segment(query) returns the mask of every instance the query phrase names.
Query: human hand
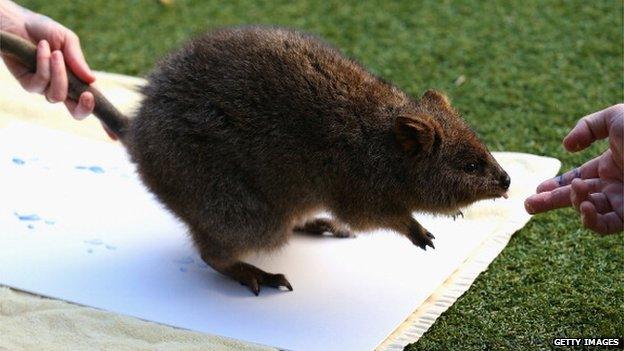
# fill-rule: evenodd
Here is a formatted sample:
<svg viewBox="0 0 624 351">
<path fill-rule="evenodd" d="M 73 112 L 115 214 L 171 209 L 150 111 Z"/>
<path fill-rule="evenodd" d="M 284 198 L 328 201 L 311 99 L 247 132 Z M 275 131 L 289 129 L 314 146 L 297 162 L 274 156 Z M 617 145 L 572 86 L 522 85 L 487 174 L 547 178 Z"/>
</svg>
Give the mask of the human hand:
<svg viewBox="0 0 624 351">
<path fill-rule="evenodd" d="M 92 83 L 95 79 L 84 58 L 78 38 L 75 33 L 49 18 L 29 11 L 7 1 L 1 1 L 0 6 L 0 16 L 2 20 L 2 29 L 20 36 L 37 44 L 37 69 L 35 73 L 31 72 L 16 59 L 6 55 L 1 56 L 9 70 L 26 91 L 43 94 L 49 102 L 54 103 L 62 101 L 75 119 L 83 119 L 93 111 L 95 104 L 94 96 L 89 92 L 82 93 L 77 102 L 68 99 L 68 82 L 66 68 L 66 64 L 76 76 L 88 84 Z"/>
<path fill-rule="evenodd" d="M 562 175 L 542 182 L 537 189 L 537 194 L 531 196 L 525 200 L 525 209 L 532 214 L 539 213 L 562 207 L 573 206 L 580 214 L 585 227 L 601 234 L 611 234 L 624 230 L 624 104 L 618 104 L 590 115 L 583 117 L 564 139 L 563 144 L 568 151 L 573 152 L 585 149 L 596 140 L 609 137 L 609 149 L 601 155 Z"/>
</svg>

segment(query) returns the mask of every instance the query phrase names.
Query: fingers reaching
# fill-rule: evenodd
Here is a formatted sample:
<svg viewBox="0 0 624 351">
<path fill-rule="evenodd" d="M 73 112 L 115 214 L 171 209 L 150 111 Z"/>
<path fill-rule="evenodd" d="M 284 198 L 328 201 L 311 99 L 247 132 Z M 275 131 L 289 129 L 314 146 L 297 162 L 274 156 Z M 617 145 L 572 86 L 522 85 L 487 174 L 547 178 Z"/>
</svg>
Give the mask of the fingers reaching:
<svg viewBox="0 0 624 351">
<path fill-rule="evenodd" d="M 574 179 L 571 184 L 570 200 L 574 208 L 578 210 L 582 202 L 592 200 L 591 194 L 598 194 L 601 188 L 602 183 L 600 179 L 587 179 L 589 180 Z"/>
<path fill-rule="evenodd" d="M 595 178 L 585 180 L 578 178 L 573 179 L 569 185 L 561 185 L 562 178 L 558 177 L 546 181 L 538 186 L 538 193 L 531 196 L 525 201 L 525 209 L 531 214 L 539 213 L 559 208 L 566 207 L 571 205 L 578 209 L 582 202 L 594 199 L 600 208 L 599 212 L 610 210 L 611 206 L 603 202 L 607 200 L 601 192 L 603 189 L 603 183 L 601 179 Z"/>
<path fill-rule="evenodd" d="M 592 159 L 588 161 L 578 168 L 578 177 L 574 177 L 576 178 L 586 179 L 599 178 L 599 167 L 602 155 Z M 570 184 L 574 178 L 569 180 Z"/>
<path fill-rule="evenodd" d="M 589 195 L 592 203 L 595 207 L 597 212 L 601 214 L 606 214 L 606 213 L 614 211 L 606 195 L 602 193 L 594 193 Z M 580 209 L 580 204 L 579 207 Z"/>
<path fill-rule="evenodd" d="M 525 208 L 528 213 L 533 214 L 545 212 L 550 210 L 569 206 L 571 205 L 570 194 L 571 187 L 568 184 L 567 186 L 559 187 L 549 191 L 545 191 L 531 196 L 524 201 Z"/>
<path fill-rule="evenodd" d="M 561 186 L 561 176 L 557 176 L 559 177 L 552 178 L 545 181 L 538 185 L 537 189 L 536 190 L 537 193 L 541 193 L 554 190 L 555 189 Z"/>
<path fill-rule="evenodd" d="M 564 139 L 563 144 L 568 151 L 578 151 L 586 148 L 596 140 L 609 137 L 609 148 L 601 155 L 585 163 L 581 166 L 554 178 L 542 182 L 537 188 L 537 194 L 531 196 L 525 200 L 525 207 L 528 213 L 533 214 L 571 205 L 581 213 L 584 226 L 601 234 L 609 234 L 623 230 L 624 208 L 624 160 L 622 139 L 624 135 L 624 104 L 618 104 L 590 115 L 583 117 Z"/>
<path fill-rule="evenodd" d="M 600 214 L 594 205 L 589 201 L 581 202 L 580 209 L 583 225 L 587 228 L 603 235 L 616 233 L 624 229 L 624 223 L 620 217 L 614 212 L 609 212 L 605 214 Z"/>
<path fill-rule="evenodd" d="M 624 229 L 622 218 L 622 205 L 621 201 L 622 187 L 614 182 L 604 181 L 600 179 L 593 179 L 585 180 L 575 179 L 571 185 L 572 190 L 570 194 L 573 205 L 581 214 L 582 222 L 585 227 L 601 234 L 611 234 L 620 231 Z"/>
<path fill-rule="evenodd" d="M 572 130 L 568 134 L 564 139 L 563 144 L 566 149 L 573 152 L 582 150 L 586 148 L 596 140 L 606 138 L 609 133 L 609 128 L 616 113 L 618 107 L 617 105 L 589 115 L 582 118 Z"/>
<path fill-rule="evenodd" d="M 585 227 L 601 234 L 611 234 L 624 230 L 624 224 L 622 218 L 622 207 L 621 198 L 613 195 L 621 194 L 622 191 L 620 183 L 619 188 L 613 189 L 614 183 L 606 182 L 600 179 L 574 179 L 570 185 L 561 186 L 530 196 L 525 202 L 525 207 L 528 213 L 534 214 L 572 205 L 581 213 L 582 220 Z M 544 183 L 556 181 L 552 179 Z"/>
<path fill-rule="evenodd" d="M 580 167 L 571 170 L 559 176 L 545 181 L 538 185 L 536 192 L 541 193 L 547 191 L 551 191 L 559 187 L 571 184 L 573 180 L 578 178 L 583 179 L 599 178 L 598 170 L 601 159 L 601 155 L 587 162 Z"/>
<path fill-rule="evenodd" d="M 577 178 L 581 178 L 581 169 L 575 168 L 563 174 L 551 179 L 549 179 L 539 184 L 536 190 L 537 193 L 543 193 L 541 192 L 551 191 L 559 187 L 564 186 L 571 184 L 572 180 Z"/>
</svg>

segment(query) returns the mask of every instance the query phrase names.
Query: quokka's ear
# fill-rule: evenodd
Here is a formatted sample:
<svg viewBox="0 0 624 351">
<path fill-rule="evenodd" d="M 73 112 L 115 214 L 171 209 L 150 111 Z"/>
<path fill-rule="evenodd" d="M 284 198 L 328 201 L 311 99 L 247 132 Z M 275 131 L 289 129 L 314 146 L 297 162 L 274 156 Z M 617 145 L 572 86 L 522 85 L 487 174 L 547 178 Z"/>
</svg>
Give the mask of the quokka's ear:
<svg viewBox="0 0 624 351">
<path fill-rule="evenodd" d="M 431 116 L 424 114 L 418 114 L 414 116 L 398 116 L 395 122 L 395 135 L 397 140 L 404 150 L 412 155 L 425 156 L 433 152 L 440 143 L 442 135 L 442 129 L 438 122 L 434 120 Z"/>
<path fill-rule="evenodd" d="M 447 110 L 452 109 L 450 102 L 447 96 L 441 92 L 434 90 L 427 90 L 421 98 L 421 102 L 423 102 L 431 106 L 436 107 Z"/>
</svg>

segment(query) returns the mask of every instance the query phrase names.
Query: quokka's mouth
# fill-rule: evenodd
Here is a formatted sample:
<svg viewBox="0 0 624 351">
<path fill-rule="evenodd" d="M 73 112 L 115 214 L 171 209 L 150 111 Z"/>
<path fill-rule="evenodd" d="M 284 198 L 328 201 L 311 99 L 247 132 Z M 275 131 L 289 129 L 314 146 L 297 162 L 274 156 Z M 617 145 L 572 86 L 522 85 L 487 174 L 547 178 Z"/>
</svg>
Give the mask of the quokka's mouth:
<svg viewBox="0 0 624 351">
<path fill-rule="evenodd" d="M 498 190 L 490 193 L 489 195 L 484 197 L 486 199 L 495 199 L 493 200 L 503 197 L 501 198 L 507 199 L 509 198 L 508 191 L 509 190 Z"/>
</svg>

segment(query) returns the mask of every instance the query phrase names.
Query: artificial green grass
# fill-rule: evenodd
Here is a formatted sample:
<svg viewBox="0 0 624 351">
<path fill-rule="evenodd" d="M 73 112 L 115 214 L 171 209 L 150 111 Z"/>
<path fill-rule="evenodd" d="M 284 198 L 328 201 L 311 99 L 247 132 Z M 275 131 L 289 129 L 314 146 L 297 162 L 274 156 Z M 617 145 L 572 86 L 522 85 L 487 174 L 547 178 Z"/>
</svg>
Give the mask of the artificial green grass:
<svg viewBox="0 0 624 351">
<path fill-rule="evenodd" d="M 94 69 L 137 75 L 146 74 L 158 58 L 195 33 L 224 25 L 265 23 L 289 26 L 318 34 L 338 46 L 372 70 L 416 97 L 429 87 L 446 91 L 456 106 L 492 150 L 520 151 L 556 157 L 562 160 L 564 170 L 580 164 L 607 147 L 603 142 L 579 154 L 565 153 L 560 141 L 581 116 L 624 100 L 622 1 L 442 1 L 438 0 L 393 2 L 383 1 L 227 1 L 175 0 L 172 7 L 161 6 L 158 1 L 116 1 L 102 0 L 68 1 L 30 0 L 19 3 L 58 20 L 79 33 L 88 61 Z M 581 228 L 577 213 L 568 209 L 537 216 L 522 230 L 515 234 L 508 246 L 452 308 L 445 312 L 419 342 L 408 346 L 406 350 L 528 350 L 549 349 L 552 337 L 624 336 L 624 236 L 599 237 Z M 466 77 L 464 84 L 455 84 L 460 76 Z"/>
</svg>

